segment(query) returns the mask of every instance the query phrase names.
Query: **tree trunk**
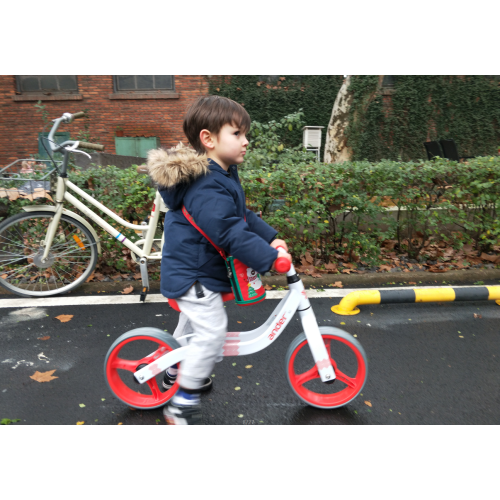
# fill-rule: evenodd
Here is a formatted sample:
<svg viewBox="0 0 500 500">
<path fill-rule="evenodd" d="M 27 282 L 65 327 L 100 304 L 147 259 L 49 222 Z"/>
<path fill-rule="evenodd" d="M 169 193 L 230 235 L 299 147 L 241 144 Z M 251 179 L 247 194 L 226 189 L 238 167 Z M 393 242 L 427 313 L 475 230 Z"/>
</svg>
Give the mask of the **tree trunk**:
<svg viewBox="0 0 500 500">
<path fill-rule="evenodd" d="M 347 76 L 344 81 L 339 91 L 334 104 L 330 121 L 328 126 L 324 152 L 324 163 L 336 163 L 350 160 L 352 156 L 352 149 L 347 146 L 347 139 L 344 133 L 348 124 L 349 112 L 352 103 L 353 95 L 349 90 L 351 76 Z"/>
</svg>

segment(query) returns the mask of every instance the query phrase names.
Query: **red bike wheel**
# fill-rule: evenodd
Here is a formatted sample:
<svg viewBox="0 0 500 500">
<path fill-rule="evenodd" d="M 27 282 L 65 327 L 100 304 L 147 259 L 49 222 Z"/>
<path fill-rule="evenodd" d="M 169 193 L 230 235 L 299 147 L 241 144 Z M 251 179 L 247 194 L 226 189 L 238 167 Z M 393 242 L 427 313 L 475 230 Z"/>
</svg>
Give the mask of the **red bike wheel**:
<svg viewBox="0 0 500 500">
<path fill-rule="evenodd" d="M 166 392 L 163 388 L 162 383 L 164 371 L 143 384 L 139 384 L 134 377 L 134 373 L 146 365 L 151 363 L 163 355 L 175 349 L 180 347 L 177 341 L 170 335 L 156 328 L 146 327 L 132 330 L 119 337 L 110 348 L 105 358 L 104 371 L 106 381 L 111 391 L 117 398 L 130 407 L 141 409 L 155 409 L 163 406 L 171 399 L 178 389 L 178 382 Z"/>
<path fill-rule="evenodd" d="M 321 381 L 318 370 L 313 359 L 305 334 L 300 334 L 291 344 L 286 355 L 286 367 L 287 377 L 292 389 L 299 398 L 311 406 L 327 409 L 337 408 L 345 405 L 354 399 L 362 390 L 368 375 L 368 362 L 364 350 L 359 342 L 346 332 L 335 327 L 320 327 L 320 332 L 327 348 L 336 376 L 335 381 L 326 383 Z"/>
</svg>

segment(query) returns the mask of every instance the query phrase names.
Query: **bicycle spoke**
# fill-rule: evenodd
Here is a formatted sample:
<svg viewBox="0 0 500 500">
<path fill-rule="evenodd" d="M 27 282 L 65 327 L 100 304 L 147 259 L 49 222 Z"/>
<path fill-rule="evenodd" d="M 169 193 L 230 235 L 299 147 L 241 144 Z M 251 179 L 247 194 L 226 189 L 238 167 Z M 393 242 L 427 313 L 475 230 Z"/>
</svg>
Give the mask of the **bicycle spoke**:
<svg viewBox="0 0 500 500">
<path fill-rule="evenodd" d="M 335 373 L 337 380 L 339 380 L 345 383 L 348 387 L 352 388 L 356 388 L 356 380 L 348 376 L 341 371 L 336 368 L 335 369 Z M 332 359 L 332 366 L 334 362 Z"/>
<path fill-rule="evenodd" d="M 296 384 L 298 385 L 302 385 L 309 381 L 319 377 L 319 373 L 317 367 L 314 365 L 311 369 L 299 375 L 296 375 Z"/>
<path fill-rule="evenodd" d="M 155 401 L 158 401 L 163 394 L 160 390 L 157 383 L 156 379 L 153 376 L 153 378 L 147 381 L 146 383 L 149 387 L 152 393 L 152 395 Z"/>
<path fill-rule="evenodd" d="M 111 365 L 112 368 L 121 369 L 123 369 L 134 373 L 137 367 L 140 363 L 140 361 L 134 360 L 127 360 L 120 358 L 117 357 L 113 362 Z"/>
</svg>

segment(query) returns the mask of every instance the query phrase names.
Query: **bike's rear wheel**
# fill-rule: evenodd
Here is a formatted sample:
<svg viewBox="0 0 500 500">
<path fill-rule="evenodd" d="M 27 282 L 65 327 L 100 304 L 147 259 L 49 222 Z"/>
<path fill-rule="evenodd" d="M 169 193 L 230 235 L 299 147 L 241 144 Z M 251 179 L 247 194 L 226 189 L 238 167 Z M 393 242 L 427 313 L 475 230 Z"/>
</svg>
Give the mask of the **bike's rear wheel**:
<svg viewBox="0 0 500 500">
<path fill-rule="evenodd" d="M 332 327 L 319 327 L 320 332 L 326 347 L 337 378 L 333 382 L 325 383 L 321 381 L 318 370 L 313 359 L 305 334 L 301 333 L 291 344 L 286 354 L 285 366 L 288 380 L 293 391 L 299 398 L 308 404 L 319 408 L 330 409 L 341 407 L 352 401 L 362 390 L 368 375 L 368 361 L 363 348 L 360 343 L 345 331 Z"/>
<path fill-rule="evenodd" d="M 154 377 L 144 384 L 140 384 L 135 380 L 134 373 L 144 366 L 153 362 L 161 356 L 181 346 L 170 334 L 153 327 L 145 327 L 132 330 L 120 336 L 109 349 L 105 359 L 104 368 L 105 379 L 111 391 L 117 398 L 130 407 L 141 409 L 154 409 L 163 406 L 173 397 L 179 386 L 177 381 L 167 392 L 162 387 L 163 372 Z"/>
<path fill-rule="evenodd" d="M 76 288 L 88 278 L 96 267 L 98 254 L 96 242 L 92 234 L 83 224 L 67 215 L 62 215 L 53 240 L 48 257 L 45 262 L 42 262 L 43 246 L 49 225 L 54 216 L 54 212 L 41 211 L 21 213 L 7 219 L 0 224 L 0 285 L 18 295 L 25 297 L 45 297 L 65 293 Z"/>
</svg>

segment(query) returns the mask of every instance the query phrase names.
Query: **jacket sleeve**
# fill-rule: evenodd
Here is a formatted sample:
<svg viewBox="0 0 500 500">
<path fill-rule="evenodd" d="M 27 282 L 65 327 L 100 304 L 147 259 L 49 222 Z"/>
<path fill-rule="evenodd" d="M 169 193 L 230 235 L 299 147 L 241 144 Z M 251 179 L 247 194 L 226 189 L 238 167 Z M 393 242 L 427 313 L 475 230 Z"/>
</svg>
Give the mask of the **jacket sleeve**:
<svg viewBox="0 0 500 500">
<path fill-rule="evenodd" d="M 237 209 L 232 195 L 224 186 L 216 182 L 212 182 L 206 189 L 205 193 L 210 193 L 208 197 L 204 196 L 202 201 L 199 196 L 186 201 L 186 208 L 202 231 L 212 240 L 214 244 L 222 248 L 226 252 L 258 272 L 263 273 L 269 271 L 273 263 L 277 259 L 278 253 L 269 243 L 258 234 L 252 231 L 248 223 L 241 217 L 237 216 Z"/>
<path fill-rule="evenodd" d="M 252 232 L 257 234 L 266 241 L 270 244 L 276 237 L 277 231 L 259 217 L 251 210 L 247 209 L 246 212 L 246 216 L 247 222 L 249 227 Z"/>
</svg>

